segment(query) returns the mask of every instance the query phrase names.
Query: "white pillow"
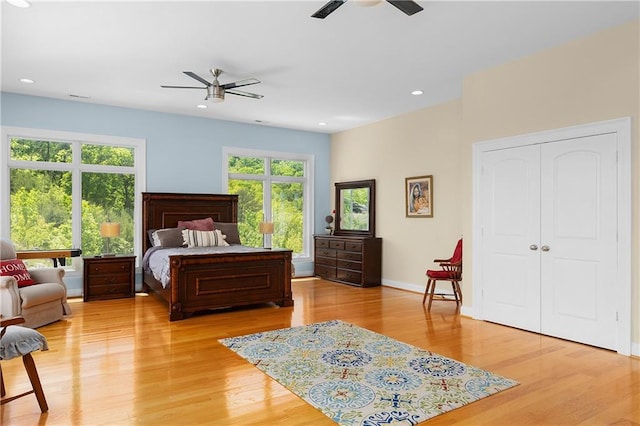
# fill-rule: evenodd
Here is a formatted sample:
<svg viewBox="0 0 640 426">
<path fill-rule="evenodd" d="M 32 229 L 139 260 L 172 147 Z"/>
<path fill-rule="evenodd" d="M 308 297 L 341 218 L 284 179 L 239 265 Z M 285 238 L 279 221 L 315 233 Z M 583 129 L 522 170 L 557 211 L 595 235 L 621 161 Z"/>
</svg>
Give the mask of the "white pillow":
<svg viewBox="0 0 640 426">
<path fill-rule="evenodd" d="M 220 230 L 208 231 L 202 231 L 186 229 L 182 231 L 183 239 L 188 248 L 195 247 L 227 246 L 230 245 L 225 241 L 225 237 Z"/>
</svg>

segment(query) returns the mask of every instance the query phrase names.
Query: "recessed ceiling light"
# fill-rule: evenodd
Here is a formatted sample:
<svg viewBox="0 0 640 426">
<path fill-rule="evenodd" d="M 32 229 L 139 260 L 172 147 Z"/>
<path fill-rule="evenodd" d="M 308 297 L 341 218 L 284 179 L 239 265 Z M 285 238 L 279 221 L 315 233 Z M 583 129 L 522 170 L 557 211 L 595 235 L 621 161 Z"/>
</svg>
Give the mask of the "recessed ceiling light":
<svg viewBox="0 0 640 426">
<path fill-rule="evenodd" d="M 22 78 L 18 80 L 21 82 L 27 84 L 31 84 L 35 83 L 35 81 L 31 79 L 26 78 Z"/>
<path fill-rule="evenodd" d="M 319 122 L 318 125 L 322 126 L 326 126 L 328 124 L 324 122 Z"/>
<path fill-rule="evenodd" d="M 30 2 L 26 0 L 7 0 L 8 3 L 14 6 L 22 8 L 27 8 L 31 6 Z"/>
<path fill-rule="evenodd" d="M 209 106 L 202 104 L 198 104 L 196 107 L 200 109 L 205 109 Z"/>
<path fill-rule="evenodd" d="M 415 96 L 422 95 L 424 92 L 421 90 L 415 90 L 410 93 Z"/>
</svg>

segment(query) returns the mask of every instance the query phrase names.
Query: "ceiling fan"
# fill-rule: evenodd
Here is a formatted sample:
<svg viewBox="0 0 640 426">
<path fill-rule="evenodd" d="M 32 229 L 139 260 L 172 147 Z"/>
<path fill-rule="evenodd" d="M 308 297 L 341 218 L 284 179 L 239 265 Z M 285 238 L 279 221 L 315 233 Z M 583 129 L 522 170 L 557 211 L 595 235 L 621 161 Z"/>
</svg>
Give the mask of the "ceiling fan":
<svg viewBox="0 0 640 426">
<path fill-rule="evenodd" d="M 387 2 L 391 4 L 409 16 L 414 14 L 423 10 L 423 8 L 415 2 L 410 0 L 387 0 Z M 344 4 L 347 0 L 331 0 L 323 6 L 311 16 L 315 18 L 324 19 L 338 8 Z M 369 0 L 356 0 L 363 5 L 374 5 L 380 2 L 380 0 L 375 1 Z"/>
<path fill-rule="evenodd" d="M 223 72 L 221 69 L 213 68 L 209 70 L 213 76 L 213 81 L 209 82 L 191 71 L 186 71 L 183 73 L 205 85 L 204 87 L 182 86 L 175 86 L 161 85 L 162 88 L 198 89 L 206 89 L 207 93 L 205 100 L 211 100 L 216 103 L 225 101 L 225 93 L 257 99 L 263 98 L 263 95 L 236 90 L 236 88 L 260 83 L 260 81 L 254 78 L 223 84 L 219 83 L 218 78 Z"/>
</svg>

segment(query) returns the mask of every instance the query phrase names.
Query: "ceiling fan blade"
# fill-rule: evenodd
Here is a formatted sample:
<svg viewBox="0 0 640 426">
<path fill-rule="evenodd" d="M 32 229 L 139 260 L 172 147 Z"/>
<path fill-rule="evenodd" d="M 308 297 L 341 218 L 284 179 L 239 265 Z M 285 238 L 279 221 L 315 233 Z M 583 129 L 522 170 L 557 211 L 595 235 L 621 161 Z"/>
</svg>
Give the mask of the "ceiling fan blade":
<svg viewBox="0 0 640 426">
<path fill-rule="evenodd" d="M 406 14 L 410 16 L 414 14 L 423 10 L 423 9 L 420 5 L 413 1 L 407 0 L 386 0 L 391 4 Z"/>
<path fill-rule="evenodd" d="M 323 19 L 325 18 L 346 2 L 346 0 L 331 0 L 323 6 L 311 16 L 315 18 Z"/>
<path fill-rule="evenodd" d="M 236 87 L 240 87 L 250 85 L 257 84 L 261 81 L 254 78 L 250 78 L 250 79 L 243 80 L 231 83 L 229 83 L 221 85 L 225 90 L 228 89 L 232 89 Z"/>
<path fill-rule="evenodd" d="M 225 92 L 226 94 L 230 94 L 248 97 L 256 99 L 260 99 L 264 97 L 265 96 L 257 94 L 236 90 L 226 90 Z"/>
<path fill-rule="evenodd" d="M 183 86 L 173 86 L 163 85 L 160 87 L 165 88 L 172 88 L 189 89 L 206 89 L 206 87 L 201 87 Z"/>
<path fill-rule="evenodd" d="M 189 71 L 187 71 L 183 73 L 199 81 L 207 86 L 210 86 L 211 84 L 211 83 L 194 73 Z"/>
</svg>

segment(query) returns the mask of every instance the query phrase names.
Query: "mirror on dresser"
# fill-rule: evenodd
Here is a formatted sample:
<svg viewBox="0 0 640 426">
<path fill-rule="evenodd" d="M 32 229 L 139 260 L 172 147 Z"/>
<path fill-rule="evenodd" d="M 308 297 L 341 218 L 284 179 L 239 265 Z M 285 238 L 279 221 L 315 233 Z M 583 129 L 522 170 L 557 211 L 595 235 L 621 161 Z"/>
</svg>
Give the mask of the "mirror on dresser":
<svg viewBox="0 0 640 426">
<path fill-rule="evenodd" d="M 364 236 L 375 237 L 375 179 L 367 180 L 335 183 L 335 195 L 336 221 L 334 235 L 339 236 Z"/>
<path fill-rule="evenodd" d="M 379 286 L 381 282 L 382 246 L 382 239 L 375 237 L 375 180 L 366 180 L 335 183 L 335 197 L 336 221 L 333 235 L 314 235 L 314 271 L 315 275 L 328 280 L 361 287 Z"/>
</svg>

